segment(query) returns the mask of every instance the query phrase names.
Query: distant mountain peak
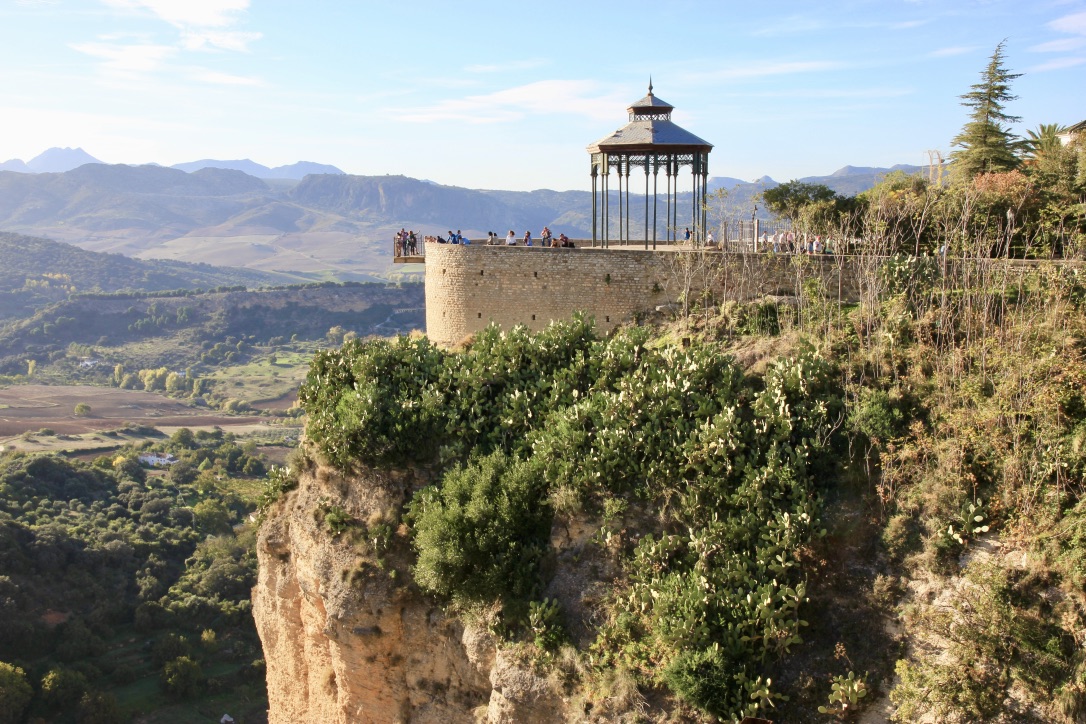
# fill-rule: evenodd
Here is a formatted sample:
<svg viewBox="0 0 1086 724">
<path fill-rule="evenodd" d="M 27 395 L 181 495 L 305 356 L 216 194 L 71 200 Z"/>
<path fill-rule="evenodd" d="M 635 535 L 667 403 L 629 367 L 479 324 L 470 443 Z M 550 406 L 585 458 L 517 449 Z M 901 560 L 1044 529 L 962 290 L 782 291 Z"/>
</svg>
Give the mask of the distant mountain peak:
<svg viewBox="0 0 1086 724">
<path fill-rule="evenodd" d="M 10 159 L 10 160 L 0 163 L 0 171 L 12 171 L 22 173 L 32 173 L 33 171 L 20 159 Z"/>
<path fill-rule="evenodd" d="M 90 155 L 81 148 L 68 148 L 52 147 L 35 157 L 25 164 L 30 171 L 37 173 L 62 173 L 89 163 L 103 163 L 100 160 Z"/>
<path fill-rule="evenodd" d="M 215 168 L 241 171 L 251 176 L 264 179 L 285 179 L 300 180 L 309 174 L 327 174 L 344 175 L 343 171 L 334 166 L 306 161 L 299 161 L 292 164 L 271 168 L 248 159 L 230 160 L 203 159 L 196 161 L 177 164 L 170 167 L 191 173 L 206 168 Z"/>
</svg>

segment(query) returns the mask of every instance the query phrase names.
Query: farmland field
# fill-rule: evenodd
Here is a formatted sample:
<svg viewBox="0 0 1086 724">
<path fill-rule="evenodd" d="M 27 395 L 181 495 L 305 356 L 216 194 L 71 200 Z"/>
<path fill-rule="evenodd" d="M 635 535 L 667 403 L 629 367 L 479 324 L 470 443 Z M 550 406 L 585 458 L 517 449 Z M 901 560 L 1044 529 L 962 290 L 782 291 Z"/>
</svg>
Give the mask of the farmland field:
<svg viewBox="0 0 1086 724">
<path fill-rule="evenodd" d="M 194 427 L 218 425 L 225 428 L 262 424 L 263 418 L 251 415 L 227 415 L 214 410 L 192 407 L 180 401 L 157 393 L 86 385 L 58 386 L 34 385 L 18 385 L 0 389 L 0 443 L 25 432 L 49 428 L 60 434 L 72 435 L 114 429 L 128 423 L 156 426 Z M 82 416 L 76 415 L 74 409 L 79 402 L 90 405 L 90 412 Z"/>
</svg>

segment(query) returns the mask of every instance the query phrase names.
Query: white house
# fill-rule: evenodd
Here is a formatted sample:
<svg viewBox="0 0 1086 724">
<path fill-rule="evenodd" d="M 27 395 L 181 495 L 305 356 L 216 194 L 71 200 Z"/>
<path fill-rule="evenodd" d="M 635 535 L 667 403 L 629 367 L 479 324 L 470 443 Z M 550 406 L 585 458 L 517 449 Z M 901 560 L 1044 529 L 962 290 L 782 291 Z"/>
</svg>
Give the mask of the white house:
<svg viewBox="0 0 1086 724">
<path fill-rule="evenodd" d="M 155 466 L 164 465 L 169 466 L 178 462 L 177 458 L 172 454 L 166 453 L 142 453 L 138 455 L 138 459 L 141 464 Z"/>
<path fill-rule="evenodd" d="M 1072 141 L 1074 137 L 1081 134 L 1086 131 L 1086 121 L 1082 121 L 1069 127 L 1062 133 L 1058 134 L 1058 138 L 1060 139 L 1062 145 L 1067 145 Z"/>
</svg>

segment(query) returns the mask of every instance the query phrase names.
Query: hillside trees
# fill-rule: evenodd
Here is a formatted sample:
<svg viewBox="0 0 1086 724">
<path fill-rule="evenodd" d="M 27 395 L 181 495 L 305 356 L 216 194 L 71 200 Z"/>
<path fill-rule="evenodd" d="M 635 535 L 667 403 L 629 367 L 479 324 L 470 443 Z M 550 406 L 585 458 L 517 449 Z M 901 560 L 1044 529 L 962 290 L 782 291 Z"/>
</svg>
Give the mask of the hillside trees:
<svg viewBox="0 0 1086 724">
<path fill-rule="evenodd" d="M 1004 65 L 1004 45 L 1006 41 L 1001 41 L 996 47 L 985 70 L 981 74 L 981 81 L 971 86 L 972 90 L 962 96 L 962 105 L 970 109 L 969 120 L 951 143 L 959 149 L 952 154 L 955 172 L 963 179 L 970 180 L 978 174 L 1010 171 L 1018 167 L 1019 161 L 1016 152 L 1018 145 L 1016 137 L 1010 130 L 1009 125 L 1020 121 L 1020 117 L 1009 115 L 1005 110 L 1006 105 L 1017 98 L 1010 91 L 1010 83 L 1023 75 L 1009 72 Z"/>
<path fill-rule="evenodd" d="M 118 717 L 93 719 L 90 712 L 117 712 L 109 688 L 139 678 L 143 666 L 151 672 L 164 664 L 133 651 L 133 663 L 117 664 L 116 631 L 136 629 L 151 641 L 168 635 L 187 641 L 210 629 L 229 644 L 217 652 L 174 654 L 192 656 L 195 663 L 233 670 L 254 659 L 257 639 L 249 610 L 249 594 L 256 577 L 253 533 L 246 531 L 235 534 L 233 524 L 253 508 L 232 493 L 220 491 L 214 474 L 201 481 L 145 476 L 131 454 L 118 456 L 116 465 L 105 455 L 92 465 L 50 456 L 0 455 L 0 655 L 0 661 L 26 661 L 35 681 L 41 679 L 40 694 L 31 704 L 31 716 L 56 715 L 57 721 L 118 721 Z M 206 454 L 219 472 L 251 459 L 226 433 L 203 432 L 177 436 L 177 451 L 193 459 Z M 22 709 L 5 697 L 14 690 L 0 662 L 0 718 Z M 47 609 L 71 612 L 68 620 L 52 628 L 41 620 Z"/>
</svg>

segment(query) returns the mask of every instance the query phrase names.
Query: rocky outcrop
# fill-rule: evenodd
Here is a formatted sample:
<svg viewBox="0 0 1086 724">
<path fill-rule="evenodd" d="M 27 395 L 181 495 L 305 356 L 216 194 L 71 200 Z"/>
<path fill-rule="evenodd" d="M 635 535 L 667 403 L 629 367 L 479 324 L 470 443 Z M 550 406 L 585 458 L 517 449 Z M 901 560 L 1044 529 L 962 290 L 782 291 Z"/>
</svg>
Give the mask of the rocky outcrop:
<svg viewBox="0 0 1086 724">
<path fill-rule="evenodd" d="M 428 479 L 422 471 L 387 474 L 369 470 L 347 477 L 326 468 L 315 468 L 302 475 L 298 486 L 269 511 L 258 540 L 259 576 L 253 595 L 253 612 L 265 652 L 270 723 L 391 722 L 438 723 L 485 721 L 566 722 L 564 703 L 547 680 L 533 674 L 497 649 L 495 639 L 484 627 L 471 627 L 447 616 L 433 600 L 423 595 L 410 580 L 407 530 L 401 525 L 377 552 L 366 536 L 397 519 L 405 499 Z M 355 522 L 335 537 L 325 519 L 329 511 L 343 511 Z"/>
</svg>

